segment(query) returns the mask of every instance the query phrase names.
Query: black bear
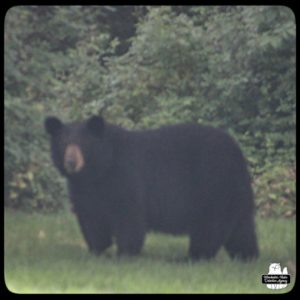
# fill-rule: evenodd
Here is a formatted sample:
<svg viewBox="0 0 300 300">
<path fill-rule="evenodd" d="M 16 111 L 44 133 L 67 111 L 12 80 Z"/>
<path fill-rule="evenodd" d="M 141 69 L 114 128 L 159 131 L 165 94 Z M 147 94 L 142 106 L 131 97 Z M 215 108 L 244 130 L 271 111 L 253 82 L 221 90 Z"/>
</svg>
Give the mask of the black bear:
<svg viewBox="0 0 300 300">
<path fill-rule="evenodd" d="M 63 176 L 67 178 L 69 194 L 83 234 L 90 250 L 98 254 L 111 245 L 114 238 L 117 244 L 118 254 L 138 254 L 141 250 L 146 232 L 150 230 L 174 234 L 188 234 L 190 239 L 189 254 L 192 259 L 212 258 L 223 245 L 230 256 L 246 260 L 255 258 L 258 254 L 254 220 L 254 202 L 250 178 L 245 160 L 239 147 L 233 139 L 223 131 L 211 127 L 194 124 L 173 125 L 151 130 L 129 131 L 105 121 L 102 117 L 93 116 L 84 121 L 65 124 L 56 117 L 48 117 L 45 121 L 46 131 L 50 134 L 52 158 L 55 165 Z"/>
</svg>

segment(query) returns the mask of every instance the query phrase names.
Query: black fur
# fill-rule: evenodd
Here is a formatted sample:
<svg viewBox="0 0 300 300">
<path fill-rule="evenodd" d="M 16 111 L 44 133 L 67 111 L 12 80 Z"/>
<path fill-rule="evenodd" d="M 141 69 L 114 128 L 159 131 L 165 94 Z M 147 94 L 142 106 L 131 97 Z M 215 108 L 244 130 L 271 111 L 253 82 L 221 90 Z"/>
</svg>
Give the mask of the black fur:
<svg viewBox="0 0 300 300">
<path fill-rule="evenodd" d="M 54 163 L 63 175 L 67 177 L 70 196 L 83 233 L 90 250 L 96 253 L 100 253 L 112 244 L 112 238 L 115 238 L 119 254 L 137 254 L 141 251 L 146 231 L 152 230 L 175 234 L 188 234 L 190 238 L 189 254 L 193 258 L 212 258 L 223 244 L 231 257 L 250 259 L 258 256 L 254 219 L 254 203 L 250 180 L 245 161 L 238 145 L 223 131 L 210 127 L 192 124 L 168 126 L 155 130 L 129 131 L 108 123 L 99 117 L 93 117 L 84 122 L 65 124 L 57 131 L 58 120 L 53 122 L 53 118 L 45 120 L 47 131 L 51 134 L 52 155 Z M 79 173 L 69 175 L 63 168 L 64 150 L 69 143 L 78 144 L 83 154 L 85 165 Z"/>
</svg>

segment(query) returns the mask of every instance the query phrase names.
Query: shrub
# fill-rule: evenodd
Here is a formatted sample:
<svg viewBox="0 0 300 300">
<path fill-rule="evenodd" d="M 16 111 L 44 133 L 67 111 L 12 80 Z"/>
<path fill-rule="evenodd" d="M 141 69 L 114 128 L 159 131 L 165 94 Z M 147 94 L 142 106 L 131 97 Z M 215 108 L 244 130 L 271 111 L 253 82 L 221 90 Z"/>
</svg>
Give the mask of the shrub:
<svg viewBox="0 0 300 300">
<path fill-rule="evenodd" d="M 254 187 L 256 199 L 258 214 L 264 217 L 275 217 L 279 216 L 288 217 L 295 216 L 296 212 L 296 166 L 277 166 L 271 166 L 267 169 L 259 176 L 254 179 Z"/>
<path fill-rule="evenodd" d="M 5 195 L 5 206 L 29 210 L 50 211 L 56 211 L 60 209 L 64 206 L 66 195 L 65 187 L 51 164 L 49 152 L 43 126 L 43 116 L 41 112 L 42 107 L 38 105 L 29 105 L 27 101 L 16 98 L 12 99 L 6 94 L 5 109 L 5 175 L 4 181 Z"/>
</svg>

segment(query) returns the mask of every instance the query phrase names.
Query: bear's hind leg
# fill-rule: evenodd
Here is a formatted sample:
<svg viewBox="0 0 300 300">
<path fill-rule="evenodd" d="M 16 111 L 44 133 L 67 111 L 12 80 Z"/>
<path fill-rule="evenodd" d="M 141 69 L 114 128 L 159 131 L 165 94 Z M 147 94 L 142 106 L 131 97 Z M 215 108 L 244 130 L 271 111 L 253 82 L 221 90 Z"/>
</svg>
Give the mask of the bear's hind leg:
<svg viewBox="0 0 300 300">
<path fill-rule="evenodd" d="M 255 227 L 253 218 L 249 216 L 248 218 L 242 218 L 233 231 L 229 237 L 225 244 L 225 248 L 232 259 L 237 258 L 245 261 L 255 259 L 259 254 L 255 230 Z"/>
<path fill-rule="evenodd" d="M 222 235 L 217 234 L 219 233 L 214 233 L 214 229 L 209 231 L 211 232 L 203 231 L 203 226 L 202 229 L 198 230 L 193 230 L 190 234 L 189 256 L 193 259 L 197 260 L 202 259 L 210 259 L 214 257 L 216 255 L 222 244 Z"/>
</svg>

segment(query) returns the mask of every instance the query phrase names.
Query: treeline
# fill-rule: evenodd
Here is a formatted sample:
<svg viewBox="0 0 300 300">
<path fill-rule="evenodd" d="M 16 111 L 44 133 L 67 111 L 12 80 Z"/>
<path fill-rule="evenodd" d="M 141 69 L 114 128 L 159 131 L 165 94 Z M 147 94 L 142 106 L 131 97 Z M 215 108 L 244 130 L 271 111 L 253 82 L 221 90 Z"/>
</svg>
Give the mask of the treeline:
<svg viewBox="0 0 300 300">
<path fill-rule="evenodd" d="M 5 204 L 11 207 L 54 211 L 64 206 L 65 190 L 50 162 L 48 145 L 43 128 L 43 120 L 46 115 L 53 114 L 67 120 L 80 119 L 92 114 L 103 114 L 109 121 L 131 128 L 146 128 L 182 122 L 192 122 L 205 123 L 224 128 L 238 140 L 244 151 L 251 168 L 259 213 L 266 216 L 273 215 L 292 216 L 295 212 L 295 44 L 295 17 L 288 7 L 246 6 L 174 6 L 170 7 L 164 6 L 18 6 L 9 10 L 5 19 Z"/>
</svg>

